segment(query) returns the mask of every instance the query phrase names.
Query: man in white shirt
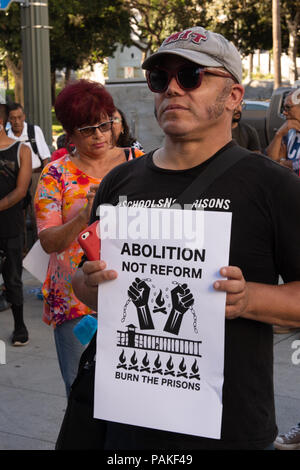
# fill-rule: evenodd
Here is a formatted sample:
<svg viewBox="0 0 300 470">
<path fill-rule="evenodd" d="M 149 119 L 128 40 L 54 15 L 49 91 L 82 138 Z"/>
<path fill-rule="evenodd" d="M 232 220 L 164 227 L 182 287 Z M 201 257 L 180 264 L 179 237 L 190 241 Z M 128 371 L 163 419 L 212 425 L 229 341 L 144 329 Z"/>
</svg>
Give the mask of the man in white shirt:
<svg viewBox="0 0 300 470">
<path fill-rule="evenodd" d="M 50 158 L 50 151 L 48 146 L 45 140 L 42 129 L 38 126 L 34 124 L 34 129 L 35 137 L 38 153 L 39 154 L 35 153 L 30 142 L 28 134 L 28 125 L 25 121 L 26 117 L 24 110 L 21 104 L 17 103 L 13 103 L 13 104 L 9 106 L 9 120 L 11 127 L 8 131 L 8 137 L 21 141 L 25 143 L 31 148 L 32 152 L 32 163 L 33 173 L 37 172 L 40 173 L 42 169 L 41 161 L 39 157 L 40 156 L 43 162 L 43 167 L 47 163 Z"/>
<path fill-rule="evenodd" d="M 33 243 L 37 238 L 36 224 L 33 205 L 33 201 L 40 174 L 43 168 L 50 160 L 51 155 L 42 130 L 39 126 L 34 125 L 34 129 L 33 136 L 30 135 L 29 130 L 29 124 L 25 121 L 26 117 L 23 106 L 18 103 L 9 104 L 9 122 L 11 126 L 7 133 L 8 137 L 18 140 L 23 142 L 31 148 L 32 160 L 32 181 L 30 186 L 31 202 L 27 209 L 31 221 L 32 237 L 31 241 L 25 241 L 26 248 L 29 249 Z"/>
</svg>

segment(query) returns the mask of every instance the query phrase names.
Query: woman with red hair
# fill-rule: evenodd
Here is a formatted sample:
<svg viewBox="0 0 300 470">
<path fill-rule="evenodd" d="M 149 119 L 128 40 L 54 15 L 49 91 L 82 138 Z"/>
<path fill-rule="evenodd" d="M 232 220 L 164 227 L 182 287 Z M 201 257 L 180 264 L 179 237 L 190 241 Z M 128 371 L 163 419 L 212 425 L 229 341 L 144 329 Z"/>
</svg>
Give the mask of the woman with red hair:
<svg viewBox="0 0 300 470">
<path fill-rule="evenodd" d="M 72 146 L 75 150 L 48 164 L 42 172 L 35 198 L 35 207 L 39 238 L 43 249 L 50 254 L 50 258 L 47 275 L 42 288 L 44 299 L 43 321 L 54 326 L 54 334 L 59 363 L 68 396 L 77 371 L 79 360 L 84 348 L 74 335 L 73 328 L 84 315 L 95 313 L 77 299 L 72 288 L 72 277 L 81 259 L 83 252 L 77 240 L 78 234 L 88 225 L 91 208 L 96 190 L 104 176 L 113 168 L 131 158 L 122 148 L 116 147 L 112 128 L 113 122 L 112 118 L 115 108 L 112 97 L 101 84 L 83 79 L 69 84 L 61 91 L 56 100 L 55 107 L 56 116 L 61 123 L 66 133 L 67 145 Z"/>
</svg>

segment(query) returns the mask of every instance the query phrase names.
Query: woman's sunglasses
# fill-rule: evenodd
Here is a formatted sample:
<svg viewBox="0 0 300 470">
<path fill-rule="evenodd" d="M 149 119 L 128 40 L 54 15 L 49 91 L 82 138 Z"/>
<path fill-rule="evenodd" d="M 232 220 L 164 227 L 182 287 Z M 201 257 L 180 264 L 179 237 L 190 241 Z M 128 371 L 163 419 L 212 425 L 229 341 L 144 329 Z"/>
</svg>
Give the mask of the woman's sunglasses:
<svg viewBox="0 0 300 470">
<path fill-rule="evenodd" d="M 112 130 L 113 119 L 102 123 L 98 125 L 93 126 L 89 126 L 77 129 L 83 137 L 88 137 L 92 135 L 96 132 L 96 129 L 100 130 L 101 133 L 104 133 Z"/>
<path fill-rule="evenodd" d="M 146 73 L 147 82 L 151 91 L 157 93 L 162 93 L 166 91 L 172 78 L 175 78 L 179 87 L 185 91 L 190 91 L 197 88 L 201 85 L 204 74 L 206 73 L 227 78 L 233 78 L 232 75 L 219 69 L 199 66 L 182 66 L 172 71 L 168 70 L 161 67 L 157 67 L 152 70 L 148 70 Z"/>
</svg>

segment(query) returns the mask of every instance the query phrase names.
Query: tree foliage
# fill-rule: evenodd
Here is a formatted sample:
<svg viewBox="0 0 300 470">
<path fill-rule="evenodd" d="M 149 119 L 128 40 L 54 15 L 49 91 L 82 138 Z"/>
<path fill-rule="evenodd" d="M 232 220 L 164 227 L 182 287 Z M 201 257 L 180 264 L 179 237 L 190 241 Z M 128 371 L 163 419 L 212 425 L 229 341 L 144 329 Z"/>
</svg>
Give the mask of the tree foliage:
<svg viewBox="0 0 300 470">
<path fill-rule="evenodd" d="M 215 0 L 209 8 L 212 26 L 215 31 L 220 33 L 233 42 L 240 51 L 245 55 L 252 53 L 257 49 L 263 49 L 267 50 L 272 48 L 272 29 L 271 0 L 267 0 L 264 2 L 259 2 L 256 0 Z"/>
<path fill-rule="evenodd" d="M 0 47 L 15 65 L 17 65 L 20 58 L 21 50 L 21 34 L 20 30 L 21 26 L 20 19 L 20 6 L 16 3 L 12 3 L 7 11 L 0 11 Z"/>
<path fill-rule="evenodd" d="M 50 42 L 51 70 L 69 68 L 77 69 L 82 66 L 84 62 L 92 63 L 102 61 L 114 52 L 119 42 L 125 45 L 130 45 L 130 29 L 128 13 L 122 6 L 122 0 L 87 0 L 83 1 L 75 0 L 49 0 L 48 4 L 49 8 Z M 0 11 L 0 48 L 10 60 L 17 66 L 22 56 L 21 38 L 20 5 L 13 2 L 7 11 Z"/>
<path fill-rule="evenodd" d="M 49 0 L 50 46 L 51 70 L 66 68 L 76 70 L 86 63 L 92 64 L 112 55 L 118 43 L 124 45 L 135 44 L 147 55 L 157 48 L 167 36 L 174 32 L 193 26 L 200 25 L 221 33 L 234 42 L 239 49 L 246 55 L 258 49 L 272 49 L 272 17 L 271 12 L 272 0 L 261 2 L 256 0 L 102 0 Z M 0 11 L 0 66 L 4 61 L 15 74 L 21 70 L 22 64 L 20 21 L 20 3 L 12 3 L 7 11 Z M 292 39 L 299 49 L 300 0 L 281 0 L 282 14 L 282 50 L 287 51 Z"/>
<path fill-rule="evenodd" d="M 123 0 L 124 4 L 130 16 L 131 25 L 136 37 L 133 43 L 147 55 L 157 49 L 164 39 L 174 32 L 190 27 L 198 25 L 203 25 L 206 21 L 205 7 L 207 3 L 206 1 L 184 0 Z"/>
<path fill-rule="evenodd" d="M 90 64 L 103 61 L 108 56 L 112 55 L 116 48 L 118 43 L 125 45 L 130 45 L 130 32 L 129 17 L 127 12 L 122 6 L 122 2 L 118 0 L 87 0 L 83 1 L 75 0 L 49 0 L 49 22 L 51 27 L 50 38 L 51 70 L 66 68 L 79 69 L 86 62 Z"/>
</svg>

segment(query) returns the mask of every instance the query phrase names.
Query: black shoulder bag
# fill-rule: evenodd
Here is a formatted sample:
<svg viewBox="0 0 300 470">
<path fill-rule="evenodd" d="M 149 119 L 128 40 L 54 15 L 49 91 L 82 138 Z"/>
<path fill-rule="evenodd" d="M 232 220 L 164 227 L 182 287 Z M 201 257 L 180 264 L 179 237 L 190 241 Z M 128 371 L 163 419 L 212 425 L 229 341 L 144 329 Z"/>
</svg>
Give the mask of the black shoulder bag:
<svg viewBox="0 0 300 470">
<path fill-rule="evenodd" d="M 42 158 L 39 153 L 37 145 L 35 136 L 35 132 L 34 125 L 30 124 L 28 124 L 27 127 L 28 141 L 26 142 L 30 142 L 33 152 L 37 155 L 41 163 L 41 167 L 43 170 L 44 166 L 44 163 Z"/>
<path fill-rule="evenodd" d="M 95 357 L 96 353 L 96 333 L 81 357 L 77 376 L 72 386 L 67 407 L 55 448 L 57 450 L 100 450 L 104 448 L 106 429 L 106 422 L 100 419 L 93 418 L 94 404 Z M 237 163 L 243 158 L 252 153 L 247 150 L 236 145 L 225 150 L 220 157 L 211 162 L 208 166 L 191 184 L 177 199 L 178 204 L 190 203 L 205 192 L 212 183 L 226 171 L 231 167 Z"/>
</svg>

